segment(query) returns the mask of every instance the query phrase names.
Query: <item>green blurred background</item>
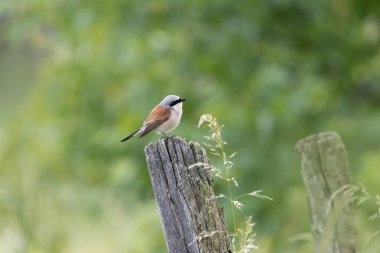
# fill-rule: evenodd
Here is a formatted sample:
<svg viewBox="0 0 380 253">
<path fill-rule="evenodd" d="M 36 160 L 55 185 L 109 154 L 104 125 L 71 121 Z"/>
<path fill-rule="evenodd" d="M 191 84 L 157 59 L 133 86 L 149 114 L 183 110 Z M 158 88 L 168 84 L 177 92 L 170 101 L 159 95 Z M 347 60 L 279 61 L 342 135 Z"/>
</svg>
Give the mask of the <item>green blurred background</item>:
<svg viewBox="0 0 380 253">
<path fill-rule="evenodd" d="M 305 191 L 300 173 L 300 158 L 294 147 L 297 141 L 313 133 L 329 130 L 339 131 L 347 147 L 353 183 L 362 183 L 374 197 L 380 190 L 380 3 L 375 0 L 321 0 L 317 1 L 285 0 L 136 1 L 128 0 L 91 1 L 59 0 L 2 0 L 0 4 L 0 252 L 8 253 L 25 252 L 94 252 L 167 252 L 143 154 L 144 145 L 159 138 L 155 134 L 121 144 L 118 140 L 138 128 L 150 110 L 167 94 L 176 94 L 185 97 L 183 120 L 174 133 L 189 140 L 203 142 L 207 129 L 197 127 L 199 117 L 205 113 L 212 113 L 225 127 L 223 132 L 228 152 L 238 151 L 233 172 L 241 184 L 235 193 L 244 193 L 261 189 L 275 201 L 251 199 L 244 202 L 245 206 L 238 214 L 240 223 L 245 215 L 253 215 L 260 252 L 313 252 Z M 374 237 L 366 247 L 365 242 L 380 226 L 379 219 L 367 220 L 379 208 L 372 199 L 356 208 L 360 252 L 379 252 L 380 237 Z M 216 181 L 217 193 L 226 193 L 225 183 Z M 227 222 L 231 224 L 230 213 L 227 208 Z"/>
</svg>

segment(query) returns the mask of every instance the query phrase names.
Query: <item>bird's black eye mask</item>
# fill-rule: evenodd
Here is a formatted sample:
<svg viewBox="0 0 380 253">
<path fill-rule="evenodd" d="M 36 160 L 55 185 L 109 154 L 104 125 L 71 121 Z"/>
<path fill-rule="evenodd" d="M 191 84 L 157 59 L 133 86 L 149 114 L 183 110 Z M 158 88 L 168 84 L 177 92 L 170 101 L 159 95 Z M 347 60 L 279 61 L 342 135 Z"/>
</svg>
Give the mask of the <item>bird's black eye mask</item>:
<svg viewBox="0 0 380 253">
<path fill-rule="evenodd" d="M 171 103 L 170 106 L 171 107 L 175 106 L 175 105 L 180 103 L 186 100 L 187 99 L 180 98 L 176 100 Z"/>
</svg>

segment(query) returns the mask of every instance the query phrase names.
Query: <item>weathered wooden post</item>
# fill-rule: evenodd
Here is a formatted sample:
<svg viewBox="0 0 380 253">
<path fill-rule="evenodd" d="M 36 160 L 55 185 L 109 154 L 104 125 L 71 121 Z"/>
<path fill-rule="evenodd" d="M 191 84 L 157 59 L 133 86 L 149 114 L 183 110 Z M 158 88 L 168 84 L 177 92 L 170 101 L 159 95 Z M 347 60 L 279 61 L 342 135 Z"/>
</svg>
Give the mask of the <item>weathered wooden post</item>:
<svg viewBox="0 0 380 253">
<path fill-rule="evenodd" d="M 301 158 L 302 176 L 308 192 L 308 200 L 314 243 L 315 253 L 352 253 L 356 252 L 356 235 L 354 223 L 354 217 L 350 201 L 345 195 L 344 189 L 349 185 L 348 165 L 346 151 L 344 144 L 338 134 L 334 132 L 327 132 L 312 135 L 298 142 L 296 148 L 301 154 Z"/>
<path fill-rule="evenodd" d="M 198 144 L 192 142 L 188 144 L 182 139 L 178 137 L 169 137 L 150 144 L 145 148 L 145 152 L 147 163 L 165 237 L 167 246 L 170 253 L 230 253 L 228 235 L 224 222 L 223 210 L 217 206 L 214 196 L 213 185 L 213 180 L 208 167 L 209 161 L 204 149 Z"/>
</svg>

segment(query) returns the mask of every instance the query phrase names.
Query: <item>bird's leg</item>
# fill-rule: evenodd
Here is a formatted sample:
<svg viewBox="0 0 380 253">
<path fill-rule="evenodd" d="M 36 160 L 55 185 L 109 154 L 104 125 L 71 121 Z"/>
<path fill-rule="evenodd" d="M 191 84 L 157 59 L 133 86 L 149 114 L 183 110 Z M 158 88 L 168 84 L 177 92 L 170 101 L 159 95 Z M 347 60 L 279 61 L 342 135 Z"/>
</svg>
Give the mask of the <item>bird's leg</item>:
<svg viewBox="0 0 380 253">
<path fill-rule="evenodd" d="M 160 132 L 160 134 L 164 135 L 160 138 L 168 138 L 168 137 L 165 132 Z"/>
</svg>

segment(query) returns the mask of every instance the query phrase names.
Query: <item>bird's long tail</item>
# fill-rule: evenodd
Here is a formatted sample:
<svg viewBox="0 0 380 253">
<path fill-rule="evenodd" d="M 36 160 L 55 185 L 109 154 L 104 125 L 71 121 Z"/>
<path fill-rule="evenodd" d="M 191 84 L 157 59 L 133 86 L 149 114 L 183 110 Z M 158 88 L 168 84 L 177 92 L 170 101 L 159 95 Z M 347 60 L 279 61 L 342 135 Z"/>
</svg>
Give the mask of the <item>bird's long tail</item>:
<svg viewBox="0 0 380 253">
<path fill-rule="evenodd" d="M 138 134 L 142 129 L 143 128 L 141 128 L 137 130 L 120 141 L 120 142 L 124 142 L 128 140 Z"/>
</svg>

